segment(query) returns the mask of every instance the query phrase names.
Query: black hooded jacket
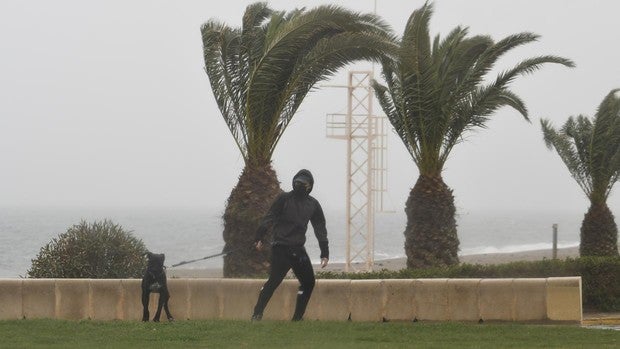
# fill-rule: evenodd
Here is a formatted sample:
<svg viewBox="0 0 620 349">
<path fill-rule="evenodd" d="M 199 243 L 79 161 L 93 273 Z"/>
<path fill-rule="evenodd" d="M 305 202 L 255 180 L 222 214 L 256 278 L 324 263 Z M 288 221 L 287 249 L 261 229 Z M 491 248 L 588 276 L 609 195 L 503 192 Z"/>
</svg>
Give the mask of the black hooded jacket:
<svg viewBox="0 0 620 349">
<path fill-rule="evenodd" d="M 310 187 L 308 191 L 304 193 L 293 191 L 280 194 L 275 200 L 266 216 L 262 220 L 256 232 L 255 241 L 262 241 L 268 229 L 273 226 L 273 245 L 298 246 L 304 246 L 306 239 L 306 234 L 308 222 L 311 222 L 321 250 L 320 258 L 329 258 L 329 252 L 325 217 L 319 202 L 309 194 L 314 184 L 314 180 L 310 171 L 303 169 L 296 174 L 293 179 L 293 184 L 296 178 L 304 176 L 310 183 Z"/>
</svg>

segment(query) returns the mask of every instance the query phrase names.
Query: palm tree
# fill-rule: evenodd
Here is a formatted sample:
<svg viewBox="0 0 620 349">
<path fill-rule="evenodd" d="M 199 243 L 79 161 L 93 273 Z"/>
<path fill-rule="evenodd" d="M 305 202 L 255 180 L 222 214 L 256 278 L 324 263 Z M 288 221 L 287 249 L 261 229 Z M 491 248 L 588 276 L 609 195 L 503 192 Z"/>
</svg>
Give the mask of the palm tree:
<svg viewBox="0 0 620 349">
<path fill-rule="evenodd" d="M 320 6 L 310 10 L 298 9 L 288 12 L 271 10 L 265 3 L 253 3 L 246 8 L 240 28 L 234 28 L 212 19 L 201 27 L 205 66 L 214 96 L 223 117 L 243 157 L 245 165 L 238 182 L 228 199 L 224 215 L 224 229 L 225 251 L 235 251 L 224 258 L 224 275 L 228 277 L 260 274 L 267 270 L 269 252 L 257 253 L 250 248 L 258 222 L 268 209 L 270 204 L 281 191 L 276 174 L 272 167 L 271 158 L 277 144 L 306 95 L 313 89 L 316 83 L 330 76 L 343 66 L 355 60 L 378 60 L 387 53 L 394 51 L 395 45 L 388 26 L 375 15 L 355 13 L 336 6 Z"/>
<path fill-rule="evenodd" d="M 620 176 L 620 100 L 619 89 L 614 89 L 602 101 L 592 121 L 587 117 L 582 115 L 569 118 L 560 130 L 556 130 L 548 120 L 541 119 L 541 125 L 546 145 L 550 149 L 554 148 L 567 167 L 571 175 L 575 179 L 590 201 L 590 207 L 583 220 L 581 230 L 580 256 L 618 256 L 618 232 L 614 217 L 606 202 L 613 186 Z"/>
<path fill-rule="evenodd" d="M 456 27 L 444 39 L 437 35 L 432 42 L 429 33 L 429 22 L 433 11 L 432 4 L 427 3 L 413 12 L 406 25 L 399 50 L 394 59 L 385 59 L 382 63 L 382 74 L 387 87 L 375 81 L 374 86 L 379 102 L 395 130 L 404 143 L 419 171 L 419 176 L 409 195 L 405 208 L 407 219 L 405 248 L 408 268 L 458 264 L 459 242 L 456 229 L 454 197 L 452 191 L 442 180 L 443 168 L 454 146 L 462 141 L 464 133 L 475 128 L 484 128 L 491 115 L 501 107 L 508 106 L 514 108 L 528 121 L 528 111 L 523 101 L 514 93 L 507 88 L 518 76 L 534 72 L 547 63 L 557 63 L 567 66 L 574 66 L 570 60 L 554 56 L 541 56 L 524 60 L 511 69 L 498 74 L 495 80 L 485 83 L 486 77 L 498 59 L 504 54 L 514 48 L 537 40 L 538 36 L 530 33 L 514 34 L 495 43 L 489 36 L 468 36 L 468 28 Z"/>
</svg>

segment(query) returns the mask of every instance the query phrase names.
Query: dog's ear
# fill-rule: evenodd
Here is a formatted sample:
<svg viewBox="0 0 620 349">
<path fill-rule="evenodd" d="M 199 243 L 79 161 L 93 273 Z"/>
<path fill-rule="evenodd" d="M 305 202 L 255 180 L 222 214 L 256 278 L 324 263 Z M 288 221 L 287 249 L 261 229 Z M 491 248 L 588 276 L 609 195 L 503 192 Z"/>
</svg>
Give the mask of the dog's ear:
<svg viewBox="0 0 620 349">
<path fill-rule="evenodd" d="M 149 251 L 148 250 L 145 254 L 144 252 L 144 256 L 148 258 L 149 259 L 151 259 L 153 255 L 154 254 Z"/>
</svg>

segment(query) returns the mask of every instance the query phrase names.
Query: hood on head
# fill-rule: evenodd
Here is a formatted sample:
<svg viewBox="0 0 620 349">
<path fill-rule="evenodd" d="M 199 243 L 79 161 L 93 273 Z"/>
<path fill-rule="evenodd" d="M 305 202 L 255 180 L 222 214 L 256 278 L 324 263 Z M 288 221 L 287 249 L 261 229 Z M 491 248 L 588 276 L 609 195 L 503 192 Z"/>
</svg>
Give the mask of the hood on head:
<svg viewBox="0 0 620 349">
<path fill-rule="evenodd" d="M 312 190 L 314 185 L 314 180 L 312 175 L 310 171 L 306 169 L 302 169 L 294 176 L 292 181 L 294 187 L 294 183 L 296 179 L 300 179 L 304 181 L 306 181 L 310 183 L 310 188 L 308 191 L 309 194 Z"/>
</svg>

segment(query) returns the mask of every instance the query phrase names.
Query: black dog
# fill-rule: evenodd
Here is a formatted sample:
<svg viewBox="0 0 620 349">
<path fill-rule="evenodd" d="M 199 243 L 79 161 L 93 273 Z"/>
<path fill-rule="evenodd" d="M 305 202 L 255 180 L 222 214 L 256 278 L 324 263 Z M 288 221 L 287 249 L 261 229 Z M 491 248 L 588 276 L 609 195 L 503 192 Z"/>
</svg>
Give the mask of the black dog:
<svg viewBox="0 0 620 349">
<path fill-rule="evenodd" d="M 147 264 L 147 268 L 141 283 L 142 293 L 143 315 L 142 321 L 149 321 L 149 311 L 148 307 L 149 303 L 149 296 L 151 292 L 155 293 L 159 293 L 159 298 L 157 310 L 155 315 L 152 321 L 159 322 L 162 308 L 163 306 L 168 320 L 172 321 L 174 320 L 168 308 L 169 292 L 167 286 L 167 279 L 164 266 L 165 254 L 154 254 L 150 252 L 147 252 L 146 256 L 148 260 Z"/>
</svg>

